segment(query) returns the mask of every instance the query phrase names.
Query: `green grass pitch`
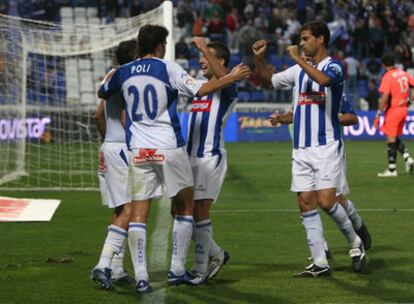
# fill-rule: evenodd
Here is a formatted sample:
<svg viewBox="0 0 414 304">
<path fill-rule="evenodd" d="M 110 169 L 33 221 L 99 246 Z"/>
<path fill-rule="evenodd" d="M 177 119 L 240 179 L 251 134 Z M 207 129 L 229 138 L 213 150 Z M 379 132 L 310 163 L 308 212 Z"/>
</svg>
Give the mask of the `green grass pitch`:
<svg viewBox="0 0 414 304">
<path fill-rule="evenodd" d="M 112 292 L 102 291 L 89 277 L 91 268 L 96 264 L 105 237 L 111 211 L 100 205 L 100 197 L 98 192 L 1 192 L 5 196 L 61 199 L 62 203 L 50 223 L 0 223 L 0 303 L 218 303 L 403 303 L 414 302 L 414 236 L 413 232 L 414 204 L 414 176 L 406 176 L 400 154 L 398 161 L 399 177 L 379 179 L 375 175 L 386 168 L 386 146 L 384 142 L 347 142 L 348 174 L 351 191 L 349 197 L 358 208 L 372 235 L 374 247 L 369 251 L 366 269 L 360 274 L 352 273 L 346 240 L 330 219 L 323 214 L 324 230 L 334 258 L 329 261 L 333 271 L 331 278 L 297 279 L 292 276 L 308 264 L 307 258 L 309 254 L 294 195 L 290 191 L 290 163 L 291 148 L 289 143 L 227 143 L 229 166 L 227 177 L 218 202 L 213 208 L 211 215 L 214 225 L 214 239 L 231 254 L 231 259 L 214 280 L 201 287 L 169 287 L 165 281 L 170 261 L 170 248 L 155 246 L 167 240 L 170 245 L 170 219 L 154 225 L 160 214 L 160 201 L 153 204 L 149 226 L 148 250 L 150 278 L 155 290 L 151 295 L 140 296 L 135 293 L 134 286 L 118 287 Z M 68 258 L 69 263 L 47 263 L 48 258 L 60 259 Z M 159 228 L 166 230 L 164 234 L 157 234 L 155 245 L 150 242 Z M 414 154 L 414 142 L 406 141 L 408 148 Z M 192 265 L 193 251 L 190 247 L 188 269 Z M 128 255 L 126 267 L 132 271 Z"/>
</svg>

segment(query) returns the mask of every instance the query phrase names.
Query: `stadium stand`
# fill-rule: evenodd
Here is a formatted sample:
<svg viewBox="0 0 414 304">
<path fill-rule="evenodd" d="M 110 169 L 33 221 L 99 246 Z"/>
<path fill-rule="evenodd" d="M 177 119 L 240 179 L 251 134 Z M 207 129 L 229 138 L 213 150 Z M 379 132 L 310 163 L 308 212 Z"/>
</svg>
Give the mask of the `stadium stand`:
<svg viewBox="0 0 414 304">
<path fill-rule="evenodd" d="M 358 63 L 357 85 L 348 88 L 348 92 L 352 97 L 361 98 L 368 94 L 367 83 L 372 79 L 378 80 L 383 70 L 374 64 L 385 53 L 393 53 L 397 59 L 398 64 L 406 69 L 413 68 L 414 34 L 414 3 L 410 1 L 392 1 L 370 2 L 353 0 L 349 1 L 306 1 L 307 11 L 298 12 L 294 1 L 260 0 L 233 1 L 213 0 L 198 0 L 194 1 L 174 0 L 176 25 L 174 32 L 176 41 L 182 39 L 188 50 L 180 58 L 180 63 L 183 67 L 195 70 L 199 68 L 197 50 L 190 45 L 192 34 L 200 34 L 209 39 L 219 38 L 228 44 L 232 52 L 230 67 L 234 67 L 240 62 L 251 63 L 251 54 L 248 47 L 257 39 L 266 38 L 270 43 L 268 60 L 279 70 L 295 64 L 284 52 L 287 45 L 297 42 L 300 24 L 317 16 L 321 16 L 329 24 L 332 37 L 331 52 L 346 65 L 343 54 L 355 58 Z M 111 6 L 108 1 L 88 0 L 54 0 L 44 1 L 32 0 L 24 1 L 10 0 L 2 7 L 5 13 L 40 20 L 59 21 L 63 24 L 83 23 L 89 25 L 101 24 L 136 15 L 158 6 L 161 1 L 118 1 L 118 6 Z M 92 82 L 93 86 L 105 71 L 105 63 L 99 58 L 87 58 L 82 66 L 91 73 L 83 73 L 87 80 L 82 83 L 82 93 L 89 93 L 85 87 Z M 56 95 L 68 94 L 68 101 L 79 96 L 70 96 L 69 88 L 73 88 L 81 75 L 77 75 L 67 66 L 64 77 L 69 80 L 62 79 L 62 75 L 53 75 L 53 82 L 66 85 Z M 44 77 L 47 62 L 39 64 L 34 76 Z M 250 101 L 257 101 L 261 96 L 254 92 L 258 89 L 255 85 L 248 86 L 252 88 Z M 29 90 L 28 94 L 30 102 L 45 102 L 41 96 L 34 96 Z M 80 43 L 88 37 L 73 37 L 74 43 Z M 249 28 L 248 24 L 252 24 L 254 28 Z"/>
</svg>

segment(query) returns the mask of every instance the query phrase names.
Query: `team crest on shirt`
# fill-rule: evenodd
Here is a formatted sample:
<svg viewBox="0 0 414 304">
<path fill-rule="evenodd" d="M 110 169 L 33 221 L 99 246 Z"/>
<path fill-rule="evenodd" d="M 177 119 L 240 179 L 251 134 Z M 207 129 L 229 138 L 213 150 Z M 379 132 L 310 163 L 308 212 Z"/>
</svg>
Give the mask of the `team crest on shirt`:
<svg viewBox="0 0 414 304">
<path fill-rule="evenodd" d="M 189 77 L 185 80 L 185 84 L 189 86 L 195 86 L 196 84 L 196 80 L 190 76 L 187 76 Z"/>
<path fill-rule="evenodd" d="M 342 76 L 342 68 L 339 64 L 335 63 L 331 63 L 328 68 L 329 70 L 333 70 L 333 71 L 336 75 L 337 76 Z"/>
<path fill-rule="evenodd" d="M 207 100 L 201 100 L 195 99 L 192 101 L 192 105 L 191 112 L 210 112 L 212 103 L 212 101 L 211 99 Z"/>
<path fill-rule="evenodd" d="M 158 149 L 139 149 L 138 154 L 139 155 L 134 156 L 133 159 L 133 164 L 136 165 L 144 164 L 149 163 L 155 163 L 162 162 L 165 160 L 165 156 L 161 154 L 156 154 L 157 150 Z"/>
<path fill-rule="evenodd" d="M 304 105 L 316 105 L 325 104 L 325 93 L 323 92 L 310 92 L 306 93 L 300 93 L 299 98 L 298 104 L 301 106 Z"/>
</svg>

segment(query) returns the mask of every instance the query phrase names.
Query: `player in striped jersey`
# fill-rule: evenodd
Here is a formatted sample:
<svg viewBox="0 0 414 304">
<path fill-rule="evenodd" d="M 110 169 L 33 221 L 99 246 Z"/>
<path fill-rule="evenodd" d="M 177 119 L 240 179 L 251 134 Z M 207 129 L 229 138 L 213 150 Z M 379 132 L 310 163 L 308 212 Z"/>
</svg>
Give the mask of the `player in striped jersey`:
<svg viewBox="0 0 414 304">
<path fill-rule="evenodd" d="M 130 212 L 130 203 L 131 199 L 127 183 L 125 183 L 128 173 L 128 151 L 125 142 L 125 133 L 121 121 L 123 107 L 123 103 L 118 100 L 122 97 L 117 94 L 106 100 L 101 100 L 95 115 L 96 123 L 98 129 L 104 141 L 101 147 L 99 161 L 99 170 L 98 174 L 103 204 L 115 209 L 112 219 L 112 223 L 108 228 L 108 233 L 98 263 L 92 272 L 92 279 L 98 282 L 103 288 L 108 290 L 113 288 L 111 277 L 126 283 L 132 282 L 132 278 L 124 271 L 123 262 Z M 116 51 L 116 56 L 117 62 L 121 65 L 132 61 L 136 59 L 138 54 L 138 49 L 136 40 L 128 40 L 120 43 Z"/>
<path fill-rule="evenodd" d="M 195 241 L 195 265 L 192 270 L 192 274 L 210 279 L 215 276 L 220 269 L 228 260 L 230 256 L 213 239 L 212 225 L 209 214 L 210 207 L 217 199 L 227 171 L 227 154 L 224 146 L 223 131 L 236 103 L 237 91 L 237 85 L 234 84 L 203 97 L 194 97 L 188 121 L 188 139 L 187 150 L 192 168 L 194 180 L 194 199 L 195 203 L 194 210 L 195 224 L 193 237 Z M 230 51 L 225 45 L 219 42 L 212 42 L 207 45 L 202 37 L 194 37 L 193 44 L 201 51 L 200 63 L 203 74 L 202 81 L 207 81 L 211 79 L 217 79 L 224 76 L 228 73 L 227 68 L 230 57 Z"/>
<path fill-rule="evenodd" d="M 305 55 L 311 59 L 311 64 L 301 57 L 297 46 L 289 46 L 287 49 L 290 56 L 298 64 L 282 72 L 274 74 L 266 68 L 266 63 L 264 57 L 267 47 L 266 41 L 260 40 L 253 45 L 254 61 L 258 75 L 264 85 L 276 87 L 294 87 L 293 111 L 292 115 L 294 130 L 292 161 L 292 181 L 291 190 L 297 193 L 299 207 L 313 261 L 305 270 L 297 275 L 301 277 L 329 275 L 330 271 L 325 252 L 322 222 L 318 212 L 318 205 L 327 212 L 345 235 L 350 247 L 350 254 L 354 271 L 361 271 L 365 263 L 365 250 L 360 237 L 356 234 L 351 222 L 342 206 L 335 202 L 336 189 L 340 186 L 340 167 L 343 151 L 338 114 L 344 85 L 344 78 L 343 69 L 340 63 L 333 60 L 328 54 L 328 47 L 330 35 L 329 30 L 323 22 L 317 21 L 307 23 L 301 28 L 300 45 Z M 284 123 L 282 116 L 279 122 Z"/>
<path fill-rule="evenodd" d="M 207 95 L 232 83 L 249 77 L 250 71 L 248 67 L 241 65 L 236 67 L 226 76 L 203 83 L 194 79 L 176 63 L 162 59 L 165 55 L 168 30 L 159 25 L 145 25 L 139 30 L 138 41 L 140 59 L 120 67 L 99 89 L 98 96 L 105 99 L 120 91 L 126 103 L 126 135 L 128 148 L 132 149 L 130 175 L 132 194 L 132 207 L 129 228 L 129 241 L 136 277 L 144 273 L 139 269 L 146 265 L 145 255 L 146 241 L 146 224 L 150 205 L 147 201 L 161 184 L 165 186 L 166 193 L 175 202 L 176 214 L 173 227 L 171 267 L 168 276 L 168 283 L 172 285 L 184 284 L 197 285 L 204 282 L 185 271 L 186 256 L 193 229 L 193 181 L 190 163 L 185 149 L 176 107 L 178 94 L 182 94 L 190 97 Z M 149 284 L 148 275 L 146 272 L 144 277 L 139 278 Z"/>
<path fill-rule="evenodd" d="M 364 222 L 358 213 L 352 201 L 345 196 L 350 193 L 350 191 L 346 175 L 347 164 L 345 151 L 344 151 L 341 162 L 340 185 L 337 189 L 336 198 L 336 202 L 342 205 L 351 221 L 355 231 L 362 241 L 366 250 L 370 249 L 371 245 L 371 236 Z M 358 124 L 358 118 L 354 110 L 352 102 L 343 93 L 340 109 L 339 121 L 342 126 L 348 126 Z M 290 111 L 284 114 L 275 113 L 271 115 L 270 120 L 271 125 L 276 127 L 280 125 L 280 120 L 285 124 L 291 124 L 293 121 L 293 112 Z M 331 256 L 325 241 L 324 246 L 327 255 Z"/>
</svg>

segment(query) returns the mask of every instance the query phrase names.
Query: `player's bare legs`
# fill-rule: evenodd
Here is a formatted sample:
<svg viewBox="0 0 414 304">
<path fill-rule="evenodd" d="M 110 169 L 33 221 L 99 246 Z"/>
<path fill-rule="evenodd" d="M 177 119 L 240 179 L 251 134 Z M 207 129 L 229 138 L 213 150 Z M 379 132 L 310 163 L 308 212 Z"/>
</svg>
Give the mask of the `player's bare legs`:
<svg viewBox="0 0 414 304">
<path fill-rule="evenodd" d="M 128 241 L 132 260 L 134 268 L 135 279 L 137 283 L 137 290 L 140 292 L 149 292 L 152 290 L 149 284 L 149 277 L 147 269 L 146 249 L 147 237 L 147 228 L 146 226 L 151 204 L 151 200 L 134 200 L 131 204 L 131 210 L 128 234 Z"/>
<path fill-rule="evenodd" d="M 130 220 L 131 208 L 131 203 L 128 203 L 116 208 L 112 216 L 112 224 L 122 228 L 125 230 L 128 230 L 128 225 Z"/>
</svg>

